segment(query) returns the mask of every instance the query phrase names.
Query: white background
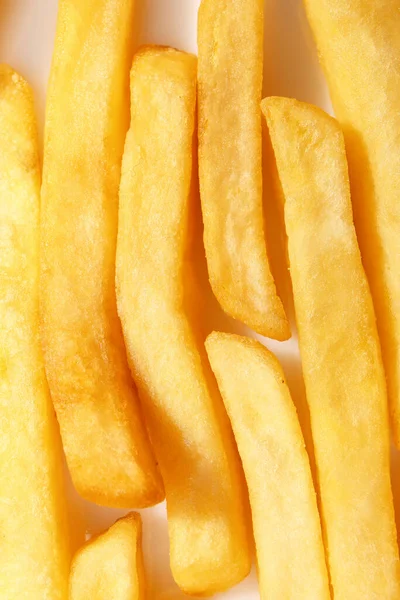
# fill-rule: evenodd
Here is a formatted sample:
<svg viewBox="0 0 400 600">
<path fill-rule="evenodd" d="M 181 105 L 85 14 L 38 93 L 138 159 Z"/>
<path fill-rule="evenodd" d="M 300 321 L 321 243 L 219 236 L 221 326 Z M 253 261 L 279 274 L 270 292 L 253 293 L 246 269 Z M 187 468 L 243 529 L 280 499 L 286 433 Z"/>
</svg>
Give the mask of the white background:
<svg viewBox="0 0 400 600">
<path fill-rule="evenodd" d="M 264 89 L 265 95 L 285 95 L 314 103 L 328 110 L 330 106 L 325 84 L 319 68 L 315 51 L 302 8 L 300 0 L 265 0 L 265 76 Z M 57 0 L 1 0 L 0 5 L 0 62 L 8 62 L 26 77 L 35 89 L 40 138 L 42 139 L 46 88 L 54 37 L 57 8 Z M 138 26 L 140 43 L 157 43 L 172 46 L 196 53 L 196 35 L 198 0 L 144 0 Z M 168 542 L 164 506 L 143 511 L 144 527 L 144 545 L 149 584 L 150 598 L 177 600 L 184 597 L 173 582 L 168 566 Z M 71 488 L 71 511 L 77 540 L 102 530 L 123 513 L 119 511 L 103 509 L 80 500 Z M 284 365 L 295 401 L 301 414 L 304 400 L 296 341 L 284 343 L 270 342 L 269 347 L 275 351 Z M 253 600 L 259 597 L 254 571 L 245 582 L 219 597 L 229 599 Z M 221 318 L 208 290 L 208 303 L 210 311 L 210 323 L 215 327 L 232 328 L 232 323 Z M 275 249 L 272 241 L 272 255 Z"/>
</svg>

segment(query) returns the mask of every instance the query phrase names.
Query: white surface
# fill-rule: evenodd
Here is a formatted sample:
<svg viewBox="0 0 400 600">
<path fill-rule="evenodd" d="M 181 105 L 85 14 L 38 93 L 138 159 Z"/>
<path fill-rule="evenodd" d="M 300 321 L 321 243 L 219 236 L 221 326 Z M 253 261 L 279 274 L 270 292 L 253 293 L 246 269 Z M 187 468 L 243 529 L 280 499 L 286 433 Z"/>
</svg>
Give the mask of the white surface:
<svg viewBox="0 0 400 600">
<path fill-rule="evenodd" d="M 266 0 L 265 63 L 265 93 L 269 95 L 286 95 L 309 101 L 329 109 L 326 90 L 302 9 L 300 0 Z M 9 63 L 28 79 L 35 91 L 40 132 L 43 126 L 46 83 L 50 66 L 57 10 L 57 0 L 0 0 L 0 61 Z M 196 53 L 196 25 L 199 0 L 144 0 L 139 37 L 141 43 L 157 43 L 170 45 Z M 175 585 L 170 574 L 168 560 L 168 542 L 164 507 L 157 507 L 143 512 L 145 539 L 145 554 L 151 598 L 178 600 L 185 597 Z M 77 532 L 95 533 L 101 531 L 121 515 L 120 511 L 102 509 L 79 499 L 71 489 L 71 508 Z M 297 347 L 295 341 L 282 344 L 275 342 L 268 344 L 281 359 L 285 367 L 295 400 L 301 405 L 303 397 Z M 219 598 L 249 600 L 259 598 L 254 572 L 245 582 L 225 594 L 221 594 Z M 209 326 L 232 327 L 230 322 L 220 320 L 219 313 L 210 294 L 208 302 L 210 309 Z"/>
</svg>

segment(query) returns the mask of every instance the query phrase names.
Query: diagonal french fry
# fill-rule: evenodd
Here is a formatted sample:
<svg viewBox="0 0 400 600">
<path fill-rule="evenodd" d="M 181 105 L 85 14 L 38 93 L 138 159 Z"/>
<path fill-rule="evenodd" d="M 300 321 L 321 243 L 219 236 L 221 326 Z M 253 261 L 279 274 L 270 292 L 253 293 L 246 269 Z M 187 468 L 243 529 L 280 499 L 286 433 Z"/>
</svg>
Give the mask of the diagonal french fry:
<svg viewBox="0 0 400 600">
<path fill-rule="evenodd" d="M 65 452 L 74 484 L 81 495 L 95 503 L 118 507 L 144 507 L 162 501 L 163 489 L 143 422 L 138 399 L 131 379 L 115 299 L 115 264 L 120 166 L 129 114 L 128 80 L 131 55 L 131 29 L 135 0 L 61 0 L 47 105 L 42 200 L 42 327 L 47 376 L 60 425 Z"/>
<path fill-rule="evenodd" d="M 283 98 L 271 98 L 263 102 L 262 107 L 268 123 L 285 200 L 284 209 L 290 265 L 301 353 L 311 420 L 329 565 L 335 600 L 364 600 L 380 598 L 394 599 L 400 596 L 400 572 L 389 468 L 389 432 L 385 381 L 372 301 L 356 238 L 351 207 L 347 166 L 343 135 L 336 121 L 315 107 Z"/>
<path fill-rule="evenodd" d="M 261 598 L 266 600 L 301 599 L 330 600 L 330 593 L 320 521 L 309 461 L 296 411 L 279 362 L 269 351 L 256 341 L 235 335 L 214 332 L 207 338 L 206 349 L 231 422 L 243 465 L 249 491 L 257 554 L 258 572 Z"/>
<path fill-rule="evenodd" d="M 262 139 L 260 107 L 263 70 L 263 0 L 202 0 L 198 16 L 199 76 L 199 168 L 205 244 L 210 281 L 215 295 L 225 311 L 261 334 L 282 340 L 290 337 L 289 326 L 271 274 L 265 243 L 262 198 Z"/>
<path fill-rule="evenodd" d="M 0 462 L 1 466 L 0 487 L 0 597 L 8 600 L 28 598 L 32 600 L 66 600 L 70 559 L 69 538 L 63 479 L 63 460 L 57 425 L 47 385 L 39 336 L 39 233 L 40 171 L 32 92 L 25 81 L 9 67 L 0 65 L 0 365 Z"/>
<path fill-rule="evenodd" d="M 142 551 L 142 524 L 140 515 L 136 513 L 131 513 L 120 519 L 105 532 L 89 542 L 77 552 L 72 562 L 69 587 L 69 600 L 146 600 L 145 580 Z"/>
<path fill-rule="evenodd" d="M 400 102 L 400 13 L 398 0 L 305 0 L 309 21 L 317 43 L 319 54 L 328 82 L 335 111 L 344 131 L 351 183 L 355 222 L 363 260 L 373 297 L 387 378 L 393 430 L 396 444 L 400 449 L 400 213 L 398 197 L 400 164 L 400 116 L 398 107 Z"/>
<path fill-rule="evenodd" d="M 186 270 L 190 240 L 191 210 L 192 145 L 195 122 L 196 88 L 196 58 L 169 48 L 143 48 L 134 59 L 131 75 L 131 126 L 126 142 L 122 170 L 117 256 L 117 297 L 131 368 L 142 395 L 147 421 L 165 484 L 167 500 L 172 572 L 179 586 L 187 593 L 207 595 L 230 587 L 247 575 L 250 565 L 244 505 L 244 488 L 229 426 L 211 371 L 196 340 L 197 334 L 185 312 Z"/>
</svg>

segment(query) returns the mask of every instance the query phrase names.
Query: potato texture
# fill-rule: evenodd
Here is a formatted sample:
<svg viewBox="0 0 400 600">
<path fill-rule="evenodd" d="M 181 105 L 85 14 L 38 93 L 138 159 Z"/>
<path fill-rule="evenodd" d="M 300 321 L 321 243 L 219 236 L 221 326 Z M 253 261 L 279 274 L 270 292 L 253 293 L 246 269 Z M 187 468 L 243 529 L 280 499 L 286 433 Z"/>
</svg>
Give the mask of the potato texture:
<svg viewBox="0 0 400 600">
<path fill-rule="evenodd" d="M 256 341 L 230 334 L 214 333 L 207 338 L 206 347 L 212 368 L 216 376 L 225 405 L 230 418 L 242 461 L 249 491 L 257 556 L 261 600 L 330 600 L 330 594 L 320 520 L 307 452 L 295 408 L 280 363 L 269 351 Z"/>
<path fill-rule="evenodd" d="M 0 482 L 0 520 L 1 524 L 0 547 L 0 597 L 6 600 L 66 600 L 70 559 L 68 526 L 64 495 L 62 454 L 57 425 L 45 376 L 44 365 L 39 336 L 39 229 L 40 173 L 36 127 L 32 93 L 26 82 L 9 67 L 0 64 L 0 337 L 0 460 L 2 467 Z"/>
<path fill-rule="evenodd" d="M 400 101 L 400 12 L 397 0 L 305 0 L 308 16 L 317 44 L 322 65 L 327 77 L 335 112 L 344 130 L 349 167 L 356 227 L 364 264 L 372 291 L 387 378 L 393 430 L 396 444 L 400 449 L 400 204 L 397 198 L 400 184 L 400 116 L 398 108 Z"/>
<path fill-rule="evenodd" d="M 385 381 L 372 301 L 357 242 L 352 215 L 347 165 L 343 135 L 336 121 L 315 107 L 284 98 L 270 98 L 262 104 L 267 118 L 285 200 L 284 209 L 292 283 L 301 354 L 311 421 L 329 565 L 335 600 L 382 599 L 393 600 L 400 595 L 400 575 L 389 467 L 389 430 Z"/>
<path fill-rule="evenodd" d="M 163 500 L 163 489 L 143 422 L 139 403 L 129 370 L 121 327 L 117 314 L 115 291 L 115 265 L 120 167 L 129 115 L 129 72 L 131 57 L 131 30 L 134 8 L 134 0 L 61 0 L 49 90 L 46 119 L 42 200 L 42 329 L 47 375 L 60 426 L 66 456 L 75 486 L 83 497 L 99 504 L 116 507 L 145 507 Z"/>
<path fill-rule="evenodd" d="M 78 551 L 73 560 L 71 568 L 69 598 L 71 600 L 145 600 L 145 581 L 142 551 L 142 524 L 140 515 L 136 513 L 130 513 L 111 526 L 109 530 L 89 542 Z"/>
<path fill-rule="evenodd" d="M 262 193 L 262 141 L 260 104 L 262 91 L 263 61 L 263 0 L 202 0 L 198 17 L 199 77 L 199 166 L 201 198 L 204 226 L 204 239 L 210 280 L 214 293 L 224 310 L 233 317 L 242 321 L 260 334 L 282 340 L 290 337 L 289 325 L 269 267 L 264 234 Z"/>
<path fill-rule="evenodd" d="M 173 49 L 143 48 L 134 59 L 131 75 L 131 127 L 126 140 L 122 171 L 117 256 L 117 297 L 130 363 L 143 400 L 148 425 L 165 484 L 169 524 L 171 568 L 176 582 L 186 593 L 208 595 L 232 586 L 248 574 L 250 564 L 240 467 L 222 403 L 202 346 L 197 341 L 198 334 L 185 311 L 186 277 L 189 255 L 192 199 L 190 193 L 192 170 L 192 148 L 195 123 L 196 89 L 196 58 Z"/>
</svg>

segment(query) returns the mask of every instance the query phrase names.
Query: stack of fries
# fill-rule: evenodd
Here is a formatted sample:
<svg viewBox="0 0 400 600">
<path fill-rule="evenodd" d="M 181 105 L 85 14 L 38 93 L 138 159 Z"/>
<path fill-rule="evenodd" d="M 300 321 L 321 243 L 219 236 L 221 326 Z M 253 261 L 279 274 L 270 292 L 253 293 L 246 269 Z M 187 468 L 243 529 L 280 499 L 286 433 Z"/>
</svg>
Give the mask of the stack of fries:
<svg viewBox="0 0 400 600">
<path fill-rule="evenodd" d="M 395 444 L 400 447 L 400 201 L 400 9 L 396 0 L 303 0 L 339 120 L 308 104 L 279 96 L 262 99 L 264 0 L 201 0 L 198 19 L 198 57 L 170 47 L 146 46 L 134 51 L 132 31 L 137 9 L 135 0 L 61 0 L 47 101 L 43 169 L 40 164 L 32 92 L 23 78 L 8 66 L 0 65 L 0 463 L 0 599 L 10 600 L 143 600 L 146 596 L 141 516 L 132 511 L 71 556 L 71 532 L 63 479 L 63 450 L 76 491 L 91 503 L 121 509 L 144 509 L 167 499 L 171 573 L 182 592 L 206 597 L 229 589 L 250 574 L 254 541 L 261 599 L 265 600 L 395 600 L 400 598 L 400 567 L 390 474 L 390 413 Z M 203 292 L 194 278 L 193 233 L 204 227 L 204 245 L 211 287 L 223 310 L 259 335 L 282 341 L 291 337 L 289 301 L 279 297 L 268 259 L 263 206 L 262 118 L 273 149 L 265 178 L 279 175 L 275 201 L 282 206 L 294 307 L 313 441 L 306 447 L 301 426 L 281 365 L 271 351 L 253 339 L 231 333 L 204 331 L 193 310 Z"/>
</svg>

